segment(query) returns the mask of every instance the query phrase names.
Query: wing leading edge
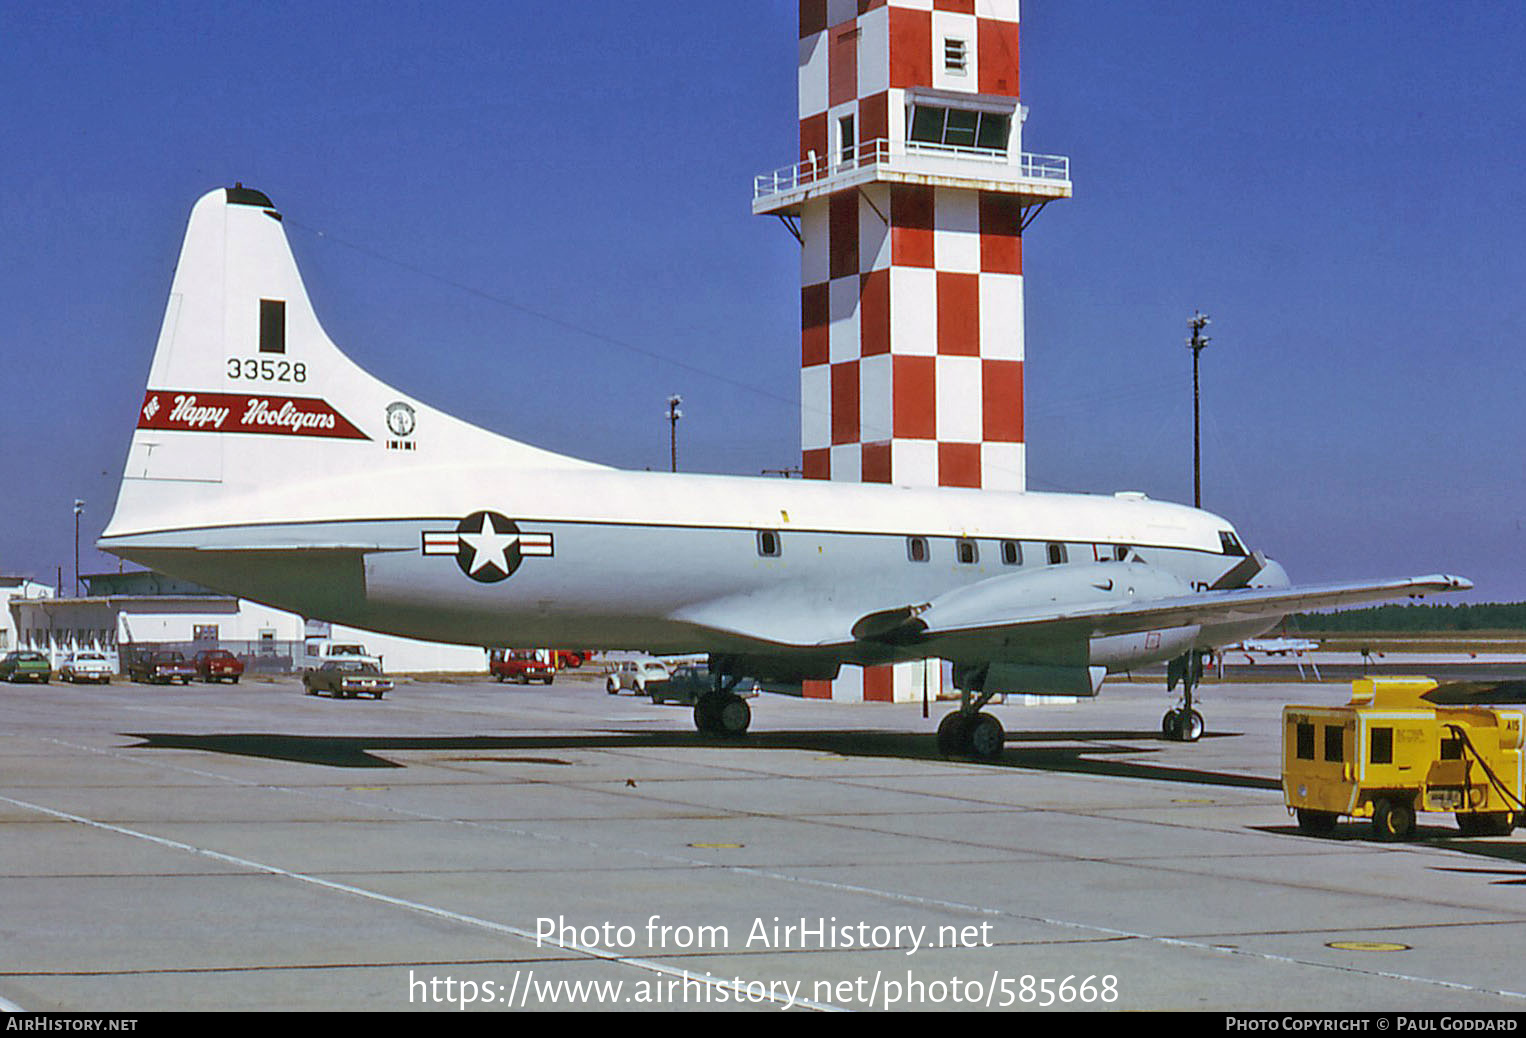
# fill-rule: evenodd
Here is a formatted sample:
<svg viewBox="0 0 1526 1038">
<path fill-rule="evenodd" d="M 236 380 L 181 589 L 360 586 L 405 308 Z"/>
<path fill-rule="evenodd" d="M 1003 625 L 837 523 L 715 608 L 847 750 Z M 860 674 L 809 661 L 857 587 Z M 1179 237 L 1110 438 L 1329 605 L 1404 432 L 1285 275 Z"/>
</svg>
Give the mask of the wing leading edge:
<svg viewBox="0 0 1526 1038">
<path fill-rule="evenodd" d="M 854 628 L 855 636 L 866 640 L 902 644 L 939 639 L 980 639 L 987 636 L 1040 634 L 1048 627 L 1085 628 L 1093 638 L 1191 626 L 1228 625 L 1313 610 L 1436 593 L 1472 589 L 1472 582 L 1457 576 L 1438 574 L 1373 583 L 1355 583 L 1207 591 L 1124 603 L 1055 605 L 1022 611 L 1005 612 L 995 609 L 985 616 L 960 607 L 956 593 L 920 606 L 909 606 L 863 617 Z"/>
</svg>

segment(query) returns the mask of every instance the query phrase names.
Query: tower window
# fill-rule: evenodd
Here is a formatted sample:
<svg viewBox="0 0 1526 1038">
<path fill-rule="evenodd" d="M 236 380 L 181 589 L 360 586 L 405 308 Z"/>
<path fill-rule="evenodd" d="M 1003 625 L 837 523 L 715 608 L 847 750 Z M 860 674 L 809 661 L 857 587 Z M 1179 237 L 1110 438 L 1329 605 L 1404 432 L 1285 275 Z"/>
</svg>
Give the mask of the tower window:
<svg viewBox="0 0 1526 1038">
<path fill-rule="evenodd" d="M 1011 126 L 1011 114 L 952 108 L 918 103 L 912 109 L 908 139 L 917 143 L 950 147 L 976 148 L 984 151 L 1003 152 L 1007 149 Z"/>
<path fill-rule="evenodd" d="M 855 116 L 849 115 L 839 119 L 840 141 L 840 155 L 842 163 L 851 163 L 855 157 Z"/>
<path fill-rule="evenodd" d="M 944 54 L 945 68 L 947 72 L 962 75 L 967 72 L 967 46 L 966 41 L 962 39 L 949 37 L 944 39 Z"/>
</svg>

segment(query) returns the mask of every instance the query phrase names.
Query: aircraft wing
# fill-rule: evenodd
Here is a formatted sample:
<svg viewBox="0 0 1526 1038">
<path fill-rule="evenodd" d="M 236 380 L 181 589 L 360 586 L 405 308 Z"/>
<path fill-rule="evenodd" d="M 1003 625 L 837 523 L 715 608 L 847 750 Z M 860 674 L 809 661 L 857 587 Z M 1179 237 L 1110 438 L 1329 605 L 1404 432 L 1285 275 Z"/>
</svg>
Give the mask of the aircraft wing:
<svg viewBox="0 0 1526 1038">
<path fill-rule="evenodd" d="M 1051 603 L 1046 607 L 1004 608 L 999 595 L 982 595 L 983 602 L 957 591 L 927 604 L 867 615 L 854 626 L 854 636 L 863 640 L 900 644 L 938 639 L 978 640 L 984 637 L 1042 636 L 1046 630 L 1066 629 L 1067 633 L 1083 632 L 1098 637 L 1198 625 L 1231 624 L 1313 610 L 1441 592 L 1471 589 L 1472 583 L 1464 578 L 1442 574 L 1372 583 L 1329 584 L 1282 588 L 1249 588 L 1191 593 L 1136 601 L 1073 604 Z"/>
</svg>

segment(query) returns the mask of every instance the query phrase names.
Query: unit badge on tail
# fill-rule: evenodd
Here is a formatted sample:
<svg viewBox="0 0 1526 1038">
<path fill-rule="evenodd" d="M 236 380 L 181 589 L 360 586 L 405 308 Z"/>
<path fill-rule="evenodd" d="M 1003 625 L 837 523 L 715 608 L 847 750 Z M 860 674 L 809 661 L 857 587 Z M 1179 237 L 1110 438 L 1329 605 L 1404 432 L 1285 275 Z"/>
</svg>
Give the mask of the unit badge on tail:
<svg viewBox="0 0 1526 1038">
<path fill-rule="evenodd" d="M 523 533 L 515 522 L 496 512 L 476 511 L 462 519 L 453 531 L 424 531 L 422 535 L 422 553 L 427 556 L 453 555 L 459 567 L 471 579 L 485 583 L 501 582 L 517 570 L 526 556 L 553 556 L 553 535 L 546 533 Z"/>
</svg>

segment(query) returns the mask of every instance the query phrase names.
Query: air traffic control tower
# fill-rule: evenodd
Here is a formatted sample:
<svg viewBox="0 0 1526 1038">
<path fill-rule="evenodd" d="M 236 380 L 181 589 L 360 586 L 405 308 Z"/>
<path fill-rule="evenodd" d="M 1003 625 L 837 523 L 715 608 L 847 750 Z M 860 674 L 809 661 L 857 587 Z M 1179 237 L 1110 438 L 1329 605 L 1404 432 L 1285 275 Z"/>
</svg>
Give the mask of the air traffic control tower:
<svg viewBox="0 0 1526 1038">
<path fill-rule="evenodd" d="M 1022 153 L 1021 138 L 1026 109 L 1019 101 L 1019 0 L 799 0 L 799 163 L 755 178 L 753 211 L 779 217 L 801 241 L 802 391 L 802 468 L 807 478 L 1013 490 L 1025 489 L 1022 233 L 1043 206 L 1072 194 L 1068 158 Z M 921 698 L 926 683 L 941 688 L 937 666 L 846 668 L 836 682 L 807 682 L 807 696 L 889 701 Z"/>
</svg>

